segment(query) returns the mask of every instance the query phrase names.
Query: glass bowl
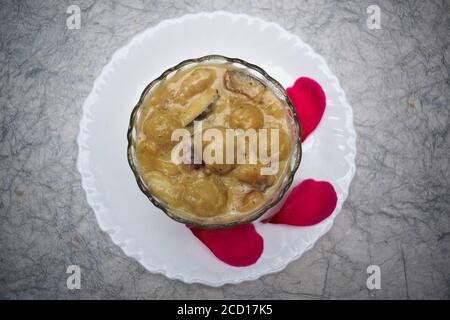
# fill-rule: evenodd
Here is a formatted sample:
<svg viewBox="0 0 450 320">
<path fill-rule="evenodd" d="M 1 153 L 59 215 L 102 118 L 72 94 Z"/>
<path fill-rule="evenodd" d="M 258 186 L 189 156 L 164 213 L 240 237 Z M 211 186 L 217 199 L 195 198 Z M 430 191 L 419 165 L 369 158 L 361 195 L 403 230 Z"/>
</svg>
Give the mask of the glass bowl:
<svg viewBox="0 0 450 320">
<path fill-rule="evenodd" d="M 230 58 L 219 55 L 210 55 L 199 58 L 189 59 L 181 62 L 177 65 L 164 71 L 160 76 L 148 84 L 142 93 L 138 102 L 132 111 L 127 134 L 128 144 L 127 152 L 128 162 L 133 172 L 140 189 L 155 206 L 160 209 L 171 218 L 181 223 L 195 226 L 203 228 L 218 228 L 229 227 L 238 224 L 251 222 L 259 218 L 268 216 L 272 213 L 283 198 L 291 185 L 295 174 L 300 164 L 302 154 L 301 143 L 301 127 L 295 110 L 285 90 L 280 83 L 266 73 L 262 68 L 238 58 Z M 151 193 L 143 179 L 143 174 L 136 156 L 136 151 L 137 129 L 140 123 L 140 117 L 147 100 L 161 83 L 172 77 L 179 71 L 205 64 L 225 64 L 235 66 L 243 69 L 255 77 L 272 90 L 279 99 L 285 102 L 288 124 L 291 128 L 292 150 L 290 161 L 290 166 L 278 186 L 267 199 L 264 205 L 253 211 L 240 214 L 225 214 L 214 218 L 213 222 L 211 218 L 196 216 L 187 216 L 184 212 L 171 208 L 160 199 Z"/>
</svg>

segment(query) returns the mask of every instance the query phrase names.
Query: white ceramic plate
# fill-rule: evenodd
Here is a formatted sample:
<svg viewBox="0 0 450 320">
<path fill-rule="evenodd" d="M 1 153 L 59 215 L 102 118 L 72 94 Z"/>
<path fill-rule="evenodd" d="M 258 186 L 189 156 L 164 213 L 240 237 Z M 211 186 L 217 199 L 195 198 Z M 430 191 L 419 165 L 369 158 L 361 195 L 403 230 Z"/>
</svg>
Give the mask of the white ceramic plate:
<svg viewBox="0 0 450 320">
<path fill-rule="evenodd" d="M 263 275 L 281 270 L 290 262 L 298 258 L 329 230 L 347 195 L 350 184 L 355 172 L 356 136 L 353 126 L 352 110 L 336 78 L 330 71 L 325 61 L 295 35 L 289 33 L 278 25 L 245 15 L 236 15 L 224 12 L 190 14 L 173 20 L 166 20 L 136 36 L 124 47 L 117 51 L 98 77 L 90 94 L 83 105 L 83 112 L 78 139 L 79 150 L 78 165 L 88 202 L 95 212 L 99 225 L 126 254 L 137 259 L 146 269 L 189 283 L 197 282 L 214 286 L 256 279 Z M 263 236 L 265 245 L 263 254 L 256 264 L 242 268 L 231 267 L 218 260 L 185 226 L 173 221 L 153 205 L 139 189 L 127 161 L 127 141 L 126 136 L 130 114 L 145 86 L 165 70 L 186 59 L 199 57 L 210 54 L 219 54 L 231 57 L 237 57 L 260 66 L 287 88 L 300 76 L 311 77 L 321 84 L 327 96 L 327 106 L 324 117 L 318 127 L 303 145 L 303 157 L 293 185 L 307 178 L 330 181 L 336 189 L 338 200 L 336 209 L 328 219 L 317 225 L 304 228 L 255 223 L 258 232 Z"/>
</svg>

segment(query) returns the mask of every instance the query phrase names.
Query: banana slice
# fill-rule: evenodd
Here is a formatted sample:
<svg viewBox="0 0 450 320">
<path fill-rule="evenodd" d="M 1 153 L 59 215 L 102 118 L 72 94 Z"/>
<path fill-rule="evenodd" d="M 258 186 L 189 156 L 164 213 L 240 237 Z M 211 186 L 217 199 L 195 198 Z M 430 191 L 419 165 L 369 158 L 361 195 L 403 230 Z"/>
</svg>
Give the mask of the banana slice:
<svg viewBox="0 0 450 320">
<path fill-rule="evenodd" d="M 227 70 L 224 75 L 224 82 L 226 89 L 232 92 L 242 94 L 246 96 L 251 99 L 255 99 L 259 94 L 263 92 L 266 87 L 262 82 L 248 73 L 243 72 L 235 70 Z"/>
<path fill-rule="evenodd" d="M 207 113 L 209 110 L 215 103 L 219 98 L 218 90 L 211 88 L 202 93 L 194 96 L 183 111 L 180 117 L 181 122 L 184 128 L 186 126 L 203 113 Z"/>
</svg>

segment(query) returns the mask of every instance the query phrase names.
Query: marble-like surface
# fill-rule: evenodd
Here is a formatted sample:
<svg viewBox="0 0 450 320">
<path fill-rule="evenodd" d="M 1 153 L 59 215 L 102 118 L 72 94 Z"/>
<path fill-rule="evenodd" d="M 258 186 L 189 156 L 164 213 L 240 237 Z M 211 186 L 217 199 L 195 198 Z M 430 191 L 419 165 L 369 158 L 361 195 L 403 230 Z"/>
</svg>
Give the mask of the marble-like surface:
<svg viewBox="0 0 450 320">
<path fill-rule="evenodd" d="M 68 30 L 66 26 L 66 10 L 72 1 L 2 1 L 0 9 L 0 180 L 0 298 L 190 298 L 238 298 L 313 299 L 450 298 L 450 1 L 288 1 L 270 0 L 259 1 L 229 0 L 207 1 L 73 1 L 82 9 L 81 30 Z M 299 36 L 325 58 L 340 81 L 354 110 L 354 120 L 358 138 L 357 171 L 347 200 L 331 231 L 299 260 L 292 263 L 283 271 L 251 282 L 215 288 L 199 285 L 188 285 L 149 273 L 133 259 L 126 257 L 98 227 L 93 212 L 87 204 L 76 167 L 77 147 L 76 143 L 82 103 L 90 91 L 93 82 L 116 49 L 124 45 L 133 35 L 166 18 L 177 17 L 189 12 L 212 11 L 218 9 L 245 13 L 276 22 Z M 66 288 L 66 267 L 75 263 L 82 268 L 81 289 L 71 291 Z M 381 267 L 381 290 L 371 290 L 366 287 L 366 267 L 373 264 Z M 381 30 L 368 30 L 366 9 L 372 3 L 381 7 Z"/>
</svg>

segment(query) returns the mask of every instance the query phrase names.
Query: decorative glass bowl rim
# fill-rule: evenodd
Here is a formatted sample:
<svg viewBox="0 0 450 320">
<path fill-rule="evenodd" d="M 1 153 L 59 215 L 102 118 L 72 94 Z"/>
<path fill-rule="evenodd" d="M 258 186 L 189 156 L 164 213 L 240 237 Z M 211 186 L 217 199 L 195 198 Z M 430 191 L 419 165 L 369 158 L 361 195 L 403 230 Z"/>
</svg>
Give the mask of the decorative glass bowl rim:
<svg viewBox="0 0 450 320">
<path fill-rule="evenodd" d="M 185 60 L 166 70 L 158 77 L 152 81 L 146 86 L 141 95 L 138 102 L 133 109 L 131 113 L 127 134 L 128 145 L 127 148 L 127 155 L 128 163 L 134 175 L 139 188 L 144 193 L 154 206 L 161 210 L 172 219 L 181 223 L 192 226 L 208 229 L 231 227 L 238 224 L 248 223 L 256 220 L 262 216 L 270 209 L 277 205 L 283 198 L 290 187 L 300 164 L 302 156 L 301 135 L 301 126 L 295 109 L 282 85 L 259 66 L 245 61 L 239 58 L 232 58 L 221 55 L 215 54 Z M 143 106 L 149 92 L 158 84 L 166 80 L 167 76 L 182 69 L 184 67 L 191 64 L 199 64 L 209 60 L 214 61 L 220 60 L 224 63 L 239 64 L 258 73 L 267 81 L 277 88 L 291 112 L 296 129 L 296 137 L 292 141 L 297 152 L 292 152 L 291 158 L 295 155 L 295 161 L 289 173 L 283 179 L 287 178 L 287 182 L 282 182 L 283 187 L 274 191 L 274 194 L 277 193 L 275 198 L 256 210 L 249 213 L 245 216 L 238 220 L 222 223 L 203 223 L 191 220 L 187 217 L 183 217 L 177 214 L 163 202 L 153 196 L 142 179 L 135 162 L 135 147 L 136 142 L 132 132 L 136 129 L 136 118 L 139 110 Z"/>
</svg>

